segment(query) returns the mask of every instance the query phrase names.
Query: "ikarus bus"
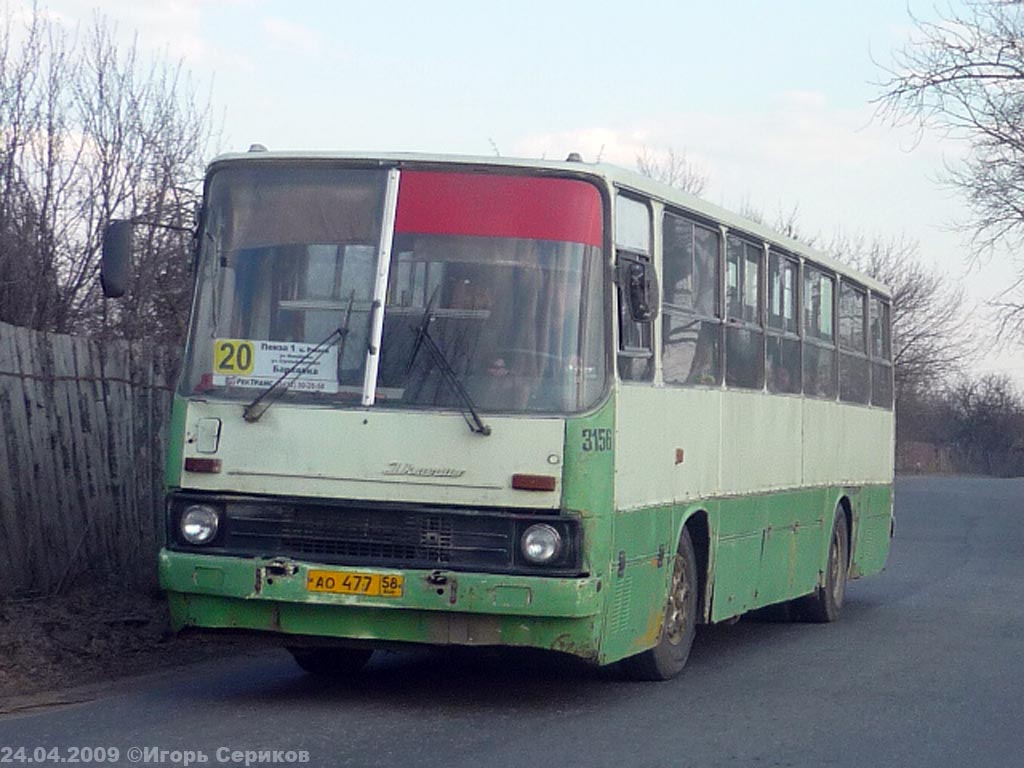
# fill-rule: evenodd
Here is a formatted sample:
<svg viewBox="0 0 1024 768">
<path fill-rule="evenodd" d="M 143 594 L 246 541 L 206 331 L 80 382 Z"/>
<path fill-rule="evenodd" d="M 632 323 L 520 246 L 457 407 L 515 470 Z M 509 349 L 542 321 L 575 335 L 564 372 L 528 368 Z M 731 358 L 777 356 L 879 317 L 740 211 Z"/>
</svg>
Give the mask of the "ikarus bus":
<svg viewBox="0 0 1024 768">
<path fill-rule="evenodd" d="M 417 155 L 314 154 L 254 151 L 220 157 L 209 166 L 196 244 L 194 302 L 185 360 L 169 430 L 165 543 L 158 559 L 175 629 L 256 631 L 287 646 L 304 670 L 340 674 L 360 668 L 375 649 L 422 645 L 513 646 L 549 649 L 603 664 L 617 662 L 638 679 L 668 679 L 683 669 L 698 624 L 720 622 L 772 604 L 814 622 L 838 619 L 847 579 L 878 572 L 886 563 L 892 527 L 893 389 L 889 292 L 885 286 L 769 229 L 628 171 L 601 164 Z M 111 295 L 122 291 L 132 224 L 116 221 L 108 231 L 103 284 Z"/>
</svg>

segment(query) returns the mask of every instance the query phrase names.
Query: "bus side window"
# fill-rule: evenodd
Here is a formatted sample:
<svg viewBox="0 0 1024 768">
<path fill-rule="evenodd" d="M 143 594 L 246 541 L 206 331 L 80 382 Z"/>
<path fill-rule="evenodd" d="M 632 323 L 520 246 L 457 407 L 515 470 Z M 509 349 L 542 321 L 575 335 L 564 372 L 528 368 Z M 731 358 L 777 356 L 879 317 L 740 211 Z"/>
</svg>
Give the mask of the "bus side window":
<svg viewBox="0 0 1024 768">
<path fill-rule="evenodd" d="M 720 349 L 722 335 L 719 280 L 720 232 L 667 211 L 662 220 L 662 246 L 663 280 L 662 361 L 664 381 L 668 384 L 716 386 L 721 383 Z"/>
<path fill-rule="evenodd" d="M 652 321 L 654 312 L 651 302 L 653 268 L 647 256 L 621 251 L 617 255 L 617 294 L 619 310 L 619 370 L 622 379 L 646 381 L 652 379 L 653 369 Z"/>
<path fill-rule="evenodd" d="M 840 357 L 839 364 L 840 400 L 865 404 L 870 401 L 870 372 L 865 331 L 866 313 L 866 291 L 844 279 L 840 282 L 839 293 L 839 339 Z"/>
<path fill-rule="evenodd" d="M 877 406 L 891 409 L 893 404 L 893 374 L 891 340 L 890 305 L 886 300 L 872 293 L 869 304 L 870 310 L 870 346 L 872 375 L 871 380 L 871 404 Z"/>
<path fill-rule="evenodd" d="M 769 251 L 768 264 L 768 298 L 766 352 L 766 371 L 767 387 L 770 392 L 796 394 L 801 393 L 801 343 L 799 335 L 797 304 L 798 297 L 797 278 L 799 271 L 798 261 L 773 249 Z"/>
<path fill-rule="evenodd" d="M 658 289 L 650 256 L 651 250 L 650 210 L 646 204 L 638 200 L 620 195 L 616 199 L 615 222 L 616 264 L 616 284 L 619 340 L 618 361 L 619 374 L 623 380 L 650 381 L 653 377 L 653 343 L 652 322 L 657 313 Z"/>
<path fill-rule="evenodd" d="M 761 324 L 761 260 L 763 249 L 759 246 L 730 234 L 726 240 L 726 311 L 728 323 L 726 329 L 725 376 L 726 386 L 751 389 L 761 389 L 764 384 L 764 336 Z"/>
<path fill-rule="evenodd" d="M 835 278 L 805 262 L 803 304 L 805 330 L 803 352 L 803 390 L 805 395 L 833 399 L 837 395 L 835 337 L 833 324 L 834 308 Z"/>
</svg>

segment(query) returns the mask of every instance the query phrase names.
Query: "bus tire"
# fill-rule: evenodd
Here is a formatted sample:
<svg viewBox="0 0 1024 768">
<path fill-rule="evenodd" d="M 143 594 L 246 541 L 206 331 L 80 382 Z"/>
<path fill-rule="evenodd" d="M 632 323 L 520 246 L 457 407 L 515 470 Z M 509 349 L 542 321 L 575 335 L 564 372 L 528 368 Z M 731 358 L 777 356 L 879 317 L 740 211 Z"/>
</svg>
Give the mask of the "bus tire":
<svg viewBox="0 0 1024 768">
<path fill-rule="evenodd" d="M 332 648 L 313 648 L 289 647 L 288 650 L 292 655 L 296 663 L 306 672 L 315 676 L 341 678 L 350 677 L 362 669 L 374 652 L 370 649 Z"/>
<path fill-rule="evenodd" d="M 830 623 L 839 619 L 844 600 L 849 560 L 849 535 L 844 512 L 841 507 L 836 509 L 832 526 L 824 585 L 816 588 L 814 593 L 796 602 L 797 614 L 800 620 L 817 623 Z"/>
<path fill-rule="evenodd" d="M 669 591 L 661 634 L 658 644 L 649 650 L 623 660 L 622 667 L 627 677 L 634 680 L 653 681 L 664 681 L 676 677 L 684 668 L 694 640 L 697 620 L 698 579 L 696 565 L 696 557 L 689 533 L 684 527 L 674 561 L 672 579 Z"/>
</svg>

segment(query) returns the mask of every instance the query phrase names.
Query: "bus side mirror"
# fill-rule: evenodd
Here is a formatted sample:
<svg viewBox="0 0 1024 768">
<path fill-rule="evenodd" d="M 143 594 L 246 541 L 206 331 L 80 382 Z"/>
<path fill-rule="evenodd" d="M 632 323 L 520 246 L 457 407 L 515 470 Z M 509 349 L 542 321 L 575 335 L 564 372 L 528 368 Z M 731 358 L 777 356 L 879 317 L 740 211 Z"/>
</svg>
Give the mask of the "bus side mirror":
<svg viewBox="0 0 1024 768">
<path fill-rule="evenodd" d="M 658 287 L 652 268 L 649 264 L 633 261 L 626 263 L 626 272 L 627 294 L 629 302 L 631 317 L 636 322 L 649 322 L 654 320 L 658 311 Z"/>
<path fill-rule="evenodd" d="M 100 277 L 101 286 L 105 297 L 116 298 L 123 296 L 126 291 L 130 276 L 130 259 L 132 250 L 133 228 L 132 222 L 127 220 L 114 220 L 109 223 L 104 232 L 102 246 Z"/>
</svg>

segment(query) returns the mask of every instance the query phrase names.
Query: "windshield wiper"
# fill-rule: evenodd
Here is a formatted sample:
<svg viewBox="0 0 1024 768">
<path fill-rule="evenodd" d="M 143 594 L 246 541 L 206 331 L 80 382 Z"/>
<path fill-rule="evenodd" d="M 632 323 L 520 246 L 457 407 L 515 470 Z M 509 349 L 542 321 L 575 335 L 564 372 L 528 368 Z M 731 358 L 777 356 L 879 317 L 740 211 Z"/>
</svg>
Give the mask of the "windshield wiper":
<svg viewBox="0 0 1024 768">
<path fill-rule="evenodd" d="M 287 386 L 282 386 L 286 379 L 293 374 L 302 366 L 308 363 L 315 364 L 320 358 L 336 337 L 340 340 L 338 356 L 340 365 L 344 350 L 344 344 L 349 332 L 349 326 L 355 293 L 354 289 L 351 294 L 342 325 L 335 329 L 325 338 L 305 353 L 301 358 L 286 369 L 276 381 L 263 391 L 243 409 L 243 417 L 246 422 L 253 423 L 257 422 L 270 406 L 287 390 Z"/>
<path fill-rule="evenodd" d="M 425 345 L 434 362 L 462 405 L 462 413 L 471 431 L 486 437 L 492 433 L 491 427 L 483 422 L 470 396 L 442 350 L 429 332 L 429 325 L 433 318 L 433 305 L 437 292 L 436 288 L 428 303 L 419 326 L 413 328 L 416 334 L 413 350 L 406 368 L 406 375 L 411 371 L 421 348 Z"/>
</svg>

